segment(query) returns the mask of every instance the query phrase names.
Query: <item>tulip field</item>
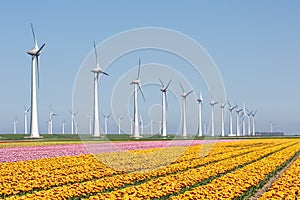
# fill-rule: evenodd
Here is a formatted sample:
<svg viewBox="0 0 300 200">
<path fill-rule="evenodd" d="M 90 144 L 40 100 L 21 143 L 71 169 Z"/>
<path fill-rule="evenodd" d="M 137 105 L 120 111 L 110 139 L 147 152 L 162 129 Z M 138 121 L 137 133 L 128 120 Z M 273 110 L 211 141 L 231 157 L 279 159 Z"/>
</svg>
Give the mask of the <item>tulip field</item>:
<svg viewBox="0 0 300 200">
<path fill-rule="evenodd" d="M 174 200 L 189 199 L 250 199 L 277 174 L 278 178 L 272 182 L 268 188 L 259 195 L 258 199 L 293 199 L 300 198 L 300 157 L 298 157 L 300 150 L 300 139 L 250 139 L 246 140 L 197 140 L 157 141 L 101 142 L 91 142 L 86 144 L 70 142 L 42 142 L 0 143 L 0 199 L 170 199 Z M 282 171 L 280 175 L 276 173 Z"/>
</svg>

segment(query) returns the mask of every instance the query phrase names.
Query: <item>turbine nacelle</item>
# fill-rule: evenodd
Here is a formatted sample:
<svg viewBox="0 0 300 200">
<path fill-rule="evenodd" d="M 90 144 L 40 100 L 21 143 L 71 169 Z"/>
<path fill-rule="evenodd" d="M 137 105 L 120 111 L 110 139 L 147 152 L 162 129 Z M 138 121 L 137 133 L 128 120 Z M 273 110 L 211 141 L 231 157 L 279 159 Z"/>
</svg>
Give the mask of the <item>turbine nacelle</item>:
<svg viewBox="0 0 300 200">
<path fill-rule="evenodd" d="M 102 69 L 100 67 L 96 66 L 95 67 L 91 69 L 91 72 L 99 74 L 100 73 L 101 73 L 108 76 L 108 74 L 106 72 L 102 71 Z"/>
<path fill-rule="evenodd" d="M 130 83 L 132 84 L 136 84 L 140 85 L 141 81 L 139 80 L 134 80 Z"/>
</svg>

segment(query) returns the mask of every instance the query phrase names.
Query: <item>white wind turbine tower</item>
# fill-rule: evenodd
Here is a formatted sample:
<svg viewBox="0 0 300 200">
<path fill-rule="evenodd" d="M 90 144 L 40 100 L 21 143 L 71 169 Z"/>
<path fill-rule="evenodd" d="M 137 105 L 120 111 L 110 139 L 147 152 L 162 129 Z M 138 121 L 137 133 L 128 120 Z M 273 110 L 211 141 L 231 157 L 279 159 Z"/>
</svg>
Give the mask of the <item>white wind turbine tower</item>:
<svg viewBox="0 0 300 200">
<path fill-rule="evenodd" d="M 121 120 L 122 120 L 125 118 L 123 117 L 118 116 L 118 132 L 120 136 L 121 132 Z"/>
<path fill-rule="evenodd" d="M 239 114 L 242 110 L 243 112 L 243 109 L 239 109 L 237 106 L 236 111 L 236 135 L 239 136 L 240 136 L 240 114 Z"/>
<path fill-rule="evenodd" d="M 245 123 L 246 111 L 245 102 L 244 105 L 242 115 L 242 136 L 246 136 L 246 130 Z"/>
<path fill-rule="evenodd" d="M 74 134 L 74 127 L 75 117 L 78 113 L 79 112 L 75 112 L 75 113 L 71 110 L 70 109 L 71 117 L 71 134 Z"/>
<path fill-rule="evenodd" d="M 257 109 L 253 114 L 253 111 L 251 115 L 252 119 L 252 135 L 255 136 L 255 116 L 257 112 Z"/>
<path fill-rule="evenodd" d="M 248 132 L 248 136 L 252 135 L 251 134 L 251 116 L 252 112 L 249 112 L 247 109 L 246 111 L 248 122 L 248 128 L 247 126 Z"/>
<path fill-rule="evenodd" d="M 45 42 L 39 49 L 37 42 L 32 23 L 31 26 L 34 42 L 34 47 L 26 53 L 32 56 L 31 65 L 31 109 L 30 128 L 30 136 L 33 137 L 40 137 L 39 133 L 38 122 L 37 103 L 37 94 L 36 79 L 38 82 L 38 86 L 39 84 L 39 71 L 40 67 L 39 62 L 39 58 L 41 51 L 45 45 Z M 37 69 L 37 73 L 36 75 L 36 71 Z"/>
<path fill-rule="evenodd" d="M 108 120 L 111 115 L 112 114 L 106 115 L 103 114 L 103 115 L 105 122 L 105 133 L 107 136 L 108 132 Z"/>
<path fill-rule="evenodd" d="M 28 125 L 27 121 L 28 119 L 28 114 L 30 110 L 30 108 L 26 108 L 26 106 L 24 106 L 24 134 L 27 135 L 28 133 L 28 127 L 27 129 Z"/>
<path fill-rule="evenodd" d="M 179 84 L 183 92 L 181 96 L 182 96 L 182 101 L 183 113 L 182 111 L 183 116 L 182 123 L 182 135 L 183 137 L 187 137 L 187 133 L 186 120 L 186 100 L 187 96 L 193 92 L 193 90 L 190 91 L 186 93 L 181 83 L 179 81 Z"/>
<path fill-rule="evenodd" d="M 49 121 L 49 134 L 53 134 L 53 117 L 58 115 L 54 113 L 51 105 L 50 104 L 50 108 Z"/>
<path fill-rule="evenodd" d="M 96 59 L 96 66 L 92 69 L 91 70 L 92 73 L 94 73 L 94 97 L 93 122 L 93 136 L 95 137 L 99 137 L 100 135 L 100 127 L 98 109 L 98 89 L 99 75 L 100 73 L 108 76 L 109 75 L 100 68 L 98 59 L 96 47 L 95 42 L 94 43 L 94 48 Z"/>
<path fill-rule="evenodd" d="M 140 60 L 139 58 L 138 74 L 136 79 L 131 82 L 131 86 L 132 84 L 134 87 L 134 119 L 133 136 L 134 138 L 138 138 L 140 137 L 139 130 L 139 121 L 138 104 L 138 88 L 142 94 L 144 101 L 145 99 L 140 83 L 141 83 L 140 78 L 141 58 Z"/>
<path fill-rule="evenodd" d="M 62 125 L 62 134 L 65 134 L 65 124 L 66 120 L 63 120 Z"/>
<path fill-rule="evenodd" d="M 77 134 L 79 134 L 78 129 L 78 123 L 79 122 L 75 121 L 75 134 L 79 135 Z"/>
<path fill-rule="evenodd" d="M 229 126 L 229 136 L 234 136 L 233 133 L 233 120 L 232 111 L 237 108 L 237 105 L 233 106 L 232 107 L 229 101 L 227 101 L 227 102 L 229 106 L 230 117 L 229 122 L 230 123 Z"/>
<path fill-rule="evenodd" d="M 141 131 L 141 135 L 144 135 L 144 126 L 142 117 L 140 114 L 140 125 Z"/>
<path fill-rule="evenodd" d="M 166 117 L 167 98 L 167 91 L 170 84 L 172 80 L 170 80 L 166 86 L 165 86 L 161 80 L 161 79 L 158 80 L 160 81 L 162 88 L 160 90 L 162 93 L 162 124 L 161 135 L 162 137 L 166 137 L 167 136 L 167 132 Z"/>
<path fill-rule="evenodd" d="M 198 134 L 196 134 L 200 137 L 203 136 L 202 129 L 202 113 L 203 99 L 201 91 L 200 90 L 200 95 L 198 99 L 197 98 L 198 106 L 198 120 L 199 120 L 198 124 L 199 122 L 198 127 Z"/>
<path fill-rule="evenodd" d="M 225 135 L 225 126 L 224 128 L 225 124 L 225 118 L 224 120 L 225 116 L 225 109 L 226 103 L 225 101 L 222 105 L 221 103 L 220 109 L 221 107 L 221 136 L 224 137 Z"/>
<path fill-rule="evenodd" d="M 211 104 L 211 136 L 215 137 L 213 136 L 215 136 L 214 127 L 214 107 L 217 103 L 218 105 L 218 102 L 215 102 L 212 98 L 211 96 L 210 106 Z"/>
<path fill-rule="evenodd" d="M 13 125 L 14 133 L 15 135 L 17 131 L 17 117 L 14 121 Z"/>
</svg>

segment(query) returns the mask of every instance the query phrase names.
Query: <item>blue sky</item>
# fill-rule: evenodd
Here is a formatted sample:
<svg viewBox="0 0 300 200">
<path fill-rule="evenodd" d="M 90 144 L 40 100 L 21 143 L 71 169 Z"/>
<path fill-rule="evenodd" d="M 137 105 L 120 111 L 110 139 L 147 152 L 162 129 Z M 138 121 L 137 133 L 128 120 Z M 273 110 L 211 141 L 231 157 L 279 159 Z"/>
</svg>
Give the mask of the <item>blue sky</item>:
<svg viewBox="0 0 300 200">
<path fill-rule="evenodd" d="M 299 78 L 300 70 L 300 48 L 299 1 L 177 1 L 140 1 L 134 0 L 129 3 L 124 1 L 11 1 L 0 2 L 0 10 L 1 25 L 0 50 L 1 54 L 0 61 L 0 90 L 2 96 L 0 100 L 0 132 L 11 132 L 14 119 L 18 118 L 18 131 L 23 133 L 23 105 L 30 105 L 30 58 L 26 53 L 33 45 L 30 23 L 34 24 L 39 44 L 46 43 L 41 59 L 41 71 L 39 95 L 39 119 L 41 132 L 46 132 L 50 103 L 59 115 L 54 121 L 54 132 L 60 132 L 61 122 L 67 120 L 66 128 L 70 130 L 70 116 L 69 111 L 72 105 L 72 91 L 77 72 L 87 56 L 92 50 L 92 41 L 99 43 L 111 36 L 120 32 L 135 28 L 148 27 L 159 27 L 172 29 L 186 34 L 202 45 L 212 58 L 218 67 L 223 79 L 228 99 L 232 102 L 237 102 L 240 106 L 244 101 L 250 110 L 258 109 L 257 118 L 257 129 L 261 131 L 269 130 L 270 122 L 274 123 L 274 130 L 283 131 L 289 134 L 300 133 L 300 122 L 299 118 L 300 108 Z M 143 63 L 157 62 L 163 56 L 145 52 L 138 52 L 124 58 L 129 70 L 130 66 L 135 67 L 139 56 L 143 57 Z M 209 95 L 205 95 L 204 117 L 207 122 L 210 116 L 208 102 Z M 100 112 L 111 112 L 109 106 L 101 105 Z M 148 107 L 157 102 L 150 100 L 146 102 Z M 114 121 L 110 120 L 110 127 L 115 130 Z M 168 56 L 164 56 L 164 63 L 168 63 Z M 82 122 L 82 130 L 85 130 L 86 122 Z M 119 72 L 111 70 L 111 75 Z M 174 110 L 173 115 L 179 115 Z M 151 89 L 148 93 L 154 93 Z M 147 111 L 141 114 L 147 115 Z"/>
</svg>

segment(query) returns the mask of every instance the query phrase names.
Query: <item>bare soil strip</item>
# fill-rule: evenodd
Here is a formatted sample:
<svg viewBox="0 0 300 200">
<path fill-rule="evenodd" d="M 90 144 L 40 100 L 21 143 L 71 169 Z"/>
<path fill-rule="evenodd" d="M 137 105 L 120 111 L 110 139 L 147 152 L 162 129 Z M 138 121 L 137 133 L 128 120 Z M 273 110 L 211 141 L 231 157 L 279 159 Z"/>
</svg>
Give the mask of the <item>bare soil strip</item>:
<svg viewBox="0 0 300 200">
<path fill-rule="evenodd" d="M 298 158 L 300 154 L 298 153 L 297 152 L 297 156 L 294 157 L 288 165 L 279 171 L 278 171 L 276 175 L 271 178 L 266 184 L 255 193 L 255 195 L 248 199 L 251 200 L 255 200 L 257 199 L 270 188 L 275 181 L 287 170 L 294 161 Z"/>
</svg>

